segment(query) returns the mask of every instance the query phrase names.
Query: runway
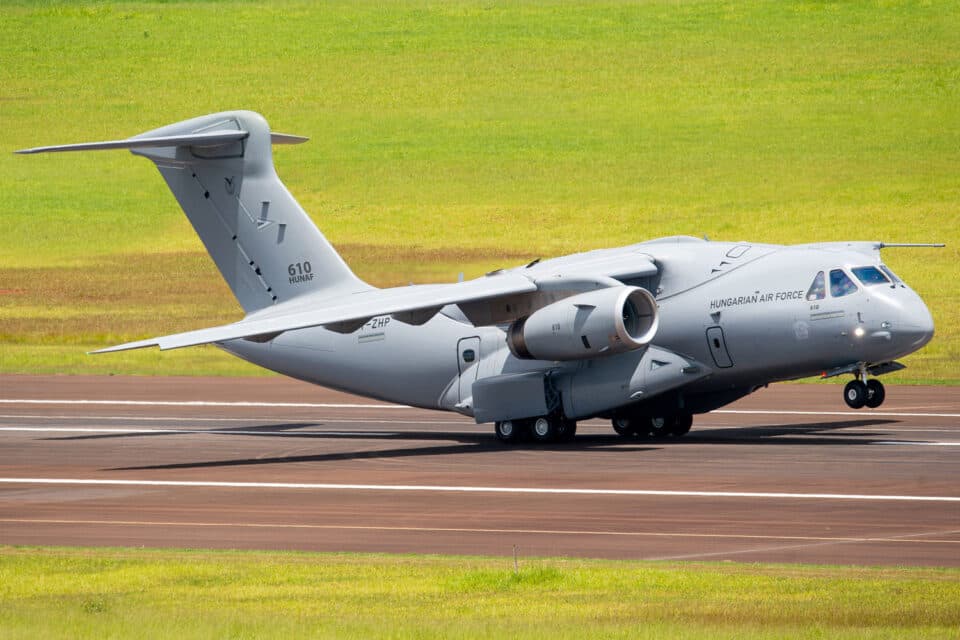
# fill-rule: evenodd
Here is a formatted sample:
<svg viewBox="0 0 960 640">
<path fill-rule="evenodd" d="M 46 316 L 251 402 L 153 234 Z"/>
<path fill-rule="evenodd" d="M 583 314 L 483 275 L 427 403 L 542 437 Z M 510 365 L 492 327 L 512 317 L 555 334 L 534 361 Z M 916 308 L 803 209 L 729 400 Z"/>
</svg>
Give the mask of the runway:
<svg viewBox="0 0 960 640">
<path fill-rule="evenodd" d="M 960 566 L 960 391 L 950 387 L 888 387 L 887 401 L 880 409 L 853 411 L 842 405 L 839 386 L 775 385 L 720 411 L 696 417 L 691 433 L 681 440 L 625 441 L 600 419 L 583 423 L 573 444 L 505 446 L 496 441 L 490 427 L 460 416 L 389 405 L 279 378 L 220 379 L 55 376 L 1 376 L 0 381 L 0 544 L 20 544 L 280 549 L 501 555 L 554 556 L 898 565 Z"/>
</svg>

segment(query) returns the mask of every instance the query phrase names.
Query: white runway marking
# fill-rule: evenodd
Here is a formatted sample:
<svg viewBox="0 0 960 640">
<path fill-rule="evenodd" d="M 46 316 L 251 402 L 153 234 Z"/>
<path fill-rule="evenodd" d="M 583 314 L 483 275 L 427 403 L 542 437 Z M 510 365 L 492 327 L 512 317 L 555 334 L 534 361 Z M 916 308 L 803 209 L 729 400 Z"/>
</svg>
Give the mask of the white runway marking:
<svg viewBox="0 0 960 640">
<path fill-rule="evenodd" d="M 373 431 L 356 432 L 311 430 L 267 431 L 224 429 L 151 429 L 117 428 L 83 428 L 71 427 L 67 428 L 55 427 L 0 427 L 0 432 L 30 432 L 53 433 L 67 433 L 116 434 L 120 435 L 129 434 L 188 434 L 244 435 L 267 436 L 302 436 L 306 435 L 355 436 L 374 438 L 381 437 L 395 437 L 401 434 L 391 432 Z"/>
<path fill-rule="evenodd" d="M 804 536 L 750 534 L 735 534 L 675 532 L 654 532 L 587 530 L 521 529 L 469 528 L 356 525 L 328 525 L 297 523 L 188 522 L 178 521 L 98 520 L 0 518 L 0 522 L 20 524 L 102 525 L 162 527 L 193 527 L 204 528 L 215 527 L 269 529 L 285 529 L 414 532 L 505 534 L 570 535 L 586 535 L 628 537 L 683 538 L 810 541 L 817 542 L 844 542 L 950 544 L 960 544 L 960 540 L 938 539 L 919 539 L 908 536 L 882 537 Z M 939 535 L 950 534 L 955 532 L 939 532 Z"/>
<path fill-rule="evenodd" d="M 884 445 L 894 445 L 917 446 L 960 446 L 960 442 L 943 442 L 913 441 L 880 441 L 873 444 Z"/>
<path fill-rule="evenodd" d="M 710 412 L 716 414 L 769 415 L 830 416 L 865 417 L 960 417 L 960 413 L 928 413 L 875 411 L 871 410 L 863 411 L 819 411 L 797 410 L 727 410 L 721 409 Z"/>
<path fill-rule="evenodd" d="M 396 404 L 304 403 L 262 402 L 171 401 L 102 400 L 68 399 L 0 399 L 0 404 L 73 405 L 155 406 L 210 407 L 249 407 L 272 408 L 329 408 L 364 409 L 397 409 L 402 410 L 414 408 L 409 406 Z M 717 414 L 770 415 L 793 415 L 863 417 L 873 416 L 886 417 L 936 417 L 959 418 L 960 413 L 932 413 L 873 411 L 814 411 L 792 410 L 721 410 L 711 412 Z"/>
<path fill-rule="evenodd" d="M 960 496 L 931 496 L 852 494 L 760 492 L 688 491 L 660 490 L 557 488 L 418 485 L 332 484 L 326 483 L 234 482 L 113 479 L 24 478 L 0 478 L 1 484 L 80 485 L 166 487 L 265 489 L 365 491 L 432 492 L 581 495 L 730 498 L 873 501 L 960 502 Z"/>
<path fill-rule="evenodd" d="M 187 428 L 129 428 L 107 427 L 58 427 L 36 426 L 1 426 L 0 433 L 39 433 L 68 434 L 73 433 L 82 434 L 127 435 L 146 434 L 169 435 L 177 434 L 190 435 L 239 435 L 243 436 L 300 437 L 312 435 L 379 438 L 395 437 L 402 434 L 397 432 L 371 431 L 351 431 L 325 430 L 312 428 L 281 430 L 247 430 L 232 428 L 191 429 Z M 864 444 L 916 446 L 960 446 L 960 442 L 916 441 L 891 441 L 868 442 Z M 464 423 L 423 423 L 416 421 L 345 421 L 329 420 L 325 422 L 350 422 L 398 424 L 402 423 L 415 424 L 454 424 L 462 427 Z M 449 436 L 475 436 L 478 432 L 446 431 L 442 434 Z M 414 432 L 406 431 L 408 435 Z M 925 432 L 930 430 L 919 430 Z"/>
<path fill-rule="evenodd" d="M 0 399 L 0 404 L 29 404 L 76 405 L 150 406 L 216 407 L 248 407 L 271 408 L 310 408 L 385 409 L 412 409 L 407 405 L 384 404 L 316 403 L 281 403 L 236 401 L 230 402 L 202 401 L 148 401 L 126 400 L 96 400 L 74 399 L 70 400 L 54 399 Z"/>
<path fill-rule="evenodd" d="M 254 423 L 278 420 L 277 416 L 235 418 L 227 417 L 215 417 L 149 416 L 100 416 L 78 415 L 18 414 L 0 414 L 0 419 L 11 419 L 20 420 L 24 419 L 85 421 L 96 420 L 115 421 L 148 422 L 168 421 L 173 422 L 205 422 Z M 317 422 L 340 423 L 438 425 L 455 425 L 474 424 L 467 418 L 457 421 L 451 420 L 425 420 L 365 419 L 330 417 L 311 417 L 295 418 L 296 422 Z"/>
</svg>

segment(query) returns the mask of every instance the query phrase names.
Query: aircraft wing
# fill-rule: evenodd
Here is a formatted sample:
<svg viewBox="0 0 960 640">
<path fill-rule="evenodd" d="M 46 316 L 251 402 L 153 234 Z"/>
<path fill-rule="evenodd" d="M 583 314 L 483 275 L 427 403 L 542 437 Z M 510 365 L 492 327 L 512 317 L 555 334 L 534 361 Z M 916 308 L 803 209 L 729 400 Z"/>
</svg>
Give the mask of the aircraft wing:
<svg viewBox="0 0 960 640">
<path fill-rule="evenodd" d="M 532 293 L 538 291 L 538 286 L 533 279 L 514 272 L 504 272 L 460 283 L 423 285 L 370 290 L 331 298 L 312 299 L 293 299 L 252 315 L 236 323 L 132 342 L 97 350 L 92 353 L 104 353 L 156 346 L 163 350 L 221 342 L 243 338 L 259 341 L 266 341 L 283 332 L 317 326 L 344 333 L 352 332 L 374 317 L 389 315 L 409 324 L 423 324 L 448 304 L 477 304 L 492 299 Z"/>
</svg>

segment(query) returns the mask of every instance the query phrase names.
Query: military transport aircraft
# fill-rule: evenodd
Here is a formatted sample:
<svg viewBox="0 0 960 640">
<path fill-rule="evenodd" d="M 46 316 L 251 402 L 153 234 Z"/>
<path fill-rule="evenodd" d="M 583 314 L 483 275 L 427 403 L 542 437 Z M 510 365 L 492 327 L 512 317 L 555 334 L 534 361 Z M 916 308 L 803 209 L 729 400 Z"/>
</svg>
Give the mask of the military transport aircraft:
<svg viewBox="0 0 960 640">
<path fill-rule="evenodd" d="M 814 376 L 853 375 L 842 394 L 849 407 L 878 407 L 884 400 L 884 386 L 874 376 L 904 368 L 895 360 L 921 348 L 933 338 L 933 319 L 920 297 L 880 261 L 880 249 L 898 245 L 859 241 L 784 246 L 739 242 L 711 242 L 683 235 L 534 262 L 464 282 L 377 289 L 356 277 L 279 180 L 272 161 L 272 144 L 297 144 L 306 138 L 272 132 L 259 113 L 236 111 L 209 115 L 166 126 L 125 140 L 26 149 L 17 153 L 111 149 L 125 149 L 154 161 L 246 314 L 240 322 L 103 348 L 98 353 L 157 346 L 164 350 L 211 343 L 257 365 L 306 381 L 388 401 L 470 415 L 479 423 L 494 423 L 498 439 L 550 441 L 572 438 L 578 420 L 605 416 L 620 435 L 633 437 L 680 436 L 690 431 L 693 415 L 717 409 L 772 382 Z"/>
</svg>

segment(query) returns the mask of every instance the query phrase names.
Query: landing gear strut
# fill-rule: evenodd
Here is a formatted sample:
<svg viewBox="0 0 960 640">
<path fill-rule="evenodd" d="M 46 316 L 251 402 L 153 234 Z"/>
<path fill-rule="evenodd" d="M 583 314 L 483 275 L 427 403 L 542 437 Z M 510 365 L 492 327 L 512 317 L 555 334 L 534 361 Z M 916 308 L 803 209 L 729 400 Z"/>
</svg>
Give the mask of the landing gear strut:
<svg viewBox="0 0 960 640">
<path fill-rule="evenodd" d="M 877 379 L 867 379 L 867 372 L 865 367 L 857 373 L 857 378 L 847 384 L 844 389 L 843 395 L 846 403 L 850 408 L 859 409 L 865 406 L 871 408 L 877 408 L 884 402 L 885 396 L 885 389 L 883 384 Z"/>
</svg>

